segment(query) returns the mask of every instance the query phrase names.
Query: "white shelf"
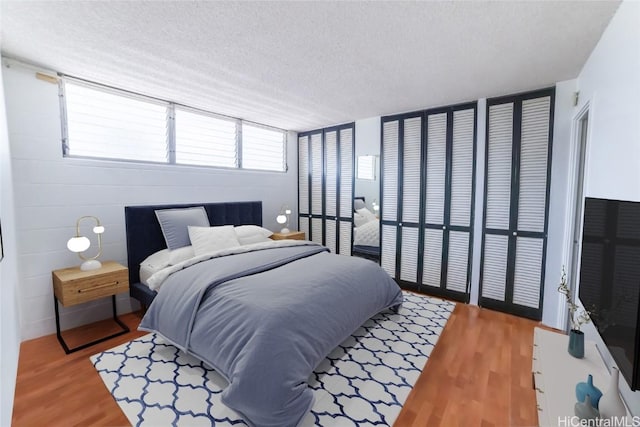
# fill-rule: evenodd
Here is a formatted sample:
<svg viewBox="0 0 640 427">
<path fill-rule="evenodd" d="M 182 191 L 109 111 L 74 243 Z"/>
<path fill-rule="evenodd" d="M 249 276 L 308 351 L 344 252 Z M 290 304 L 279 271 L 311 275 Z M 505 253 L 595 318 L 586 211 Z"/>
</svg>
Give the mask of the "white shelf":
<svg viewBox="0 0 640 427">
<path fill-rule="evenodd" d="M 575 389 L 577 383 L 586 382 L 589 374 L 593 375 L 593 384 L 605 393 L 609 386 L 610 375 L 593 341 L 585 341 L 585 354 L 583 359 L 574 358 L 568 352 L 568 336 L 539 328 L 534 328 L 534 340 L 532 369 L 538 407 L 539 426 L 547 426 L 571 425 L 561 421 L 568 417 L 574 416 L 574 407 L 576 402 Z"/>
</svg>

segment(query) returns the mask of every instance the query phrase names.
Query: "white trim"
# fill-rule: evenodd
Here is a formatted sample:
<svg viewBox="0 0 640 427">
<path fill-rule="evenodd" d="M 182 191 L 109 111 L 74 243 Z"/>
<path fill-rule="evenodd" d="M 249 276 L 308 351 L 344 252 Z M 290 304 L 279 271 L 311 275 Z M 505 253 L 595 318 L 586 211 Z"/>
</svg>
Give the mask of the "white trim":
<svg viewBox="0 0 640 427">
<path fill-rule="evenodd" d="M 576 213 L 576 200 L 579 195 L 583 199 L 586 193 L 588 173 L 589 145 L 591 138 L 594 110 L 593 106 L 594 104 L 593 100 L 587 100 L 572 117 L 570 148 L 570 160 L 568 165 L 569 171 L 569 179 L 567 191 L 565 225 L 563 252 L 563 264 L 567 272 L 567 277 L 570 284 L 572 278 L 571 276 L 573 235 L 575 226 L 574 222 Z M 581 144 L 581 121 L 588 113 L 587 132 L 584 149 L 585 153 L 583 169 L 582 195 L 576 194 L 577 190 L 577 185 L 576 174 L 579 169 L 579 165 Z M 562 325 L 564 330 L 567 328 L 568 320 L 568 313 L 567 304 L 564 298 L 559 296 L 560 302 L 558 306 L 557 319 L 558 325 Z M 576 257 L 578 265 L 577 271 L 580 271 L 581 242 Z M 578 302 L 578 286 L 573 289 L 574 295 L 574 300 Z M 580 243 L 582 238 L 582 230 L 578 238 Z M 582 224 L 580 224 L 580 231 L 582 228 Z"/>
</svg>

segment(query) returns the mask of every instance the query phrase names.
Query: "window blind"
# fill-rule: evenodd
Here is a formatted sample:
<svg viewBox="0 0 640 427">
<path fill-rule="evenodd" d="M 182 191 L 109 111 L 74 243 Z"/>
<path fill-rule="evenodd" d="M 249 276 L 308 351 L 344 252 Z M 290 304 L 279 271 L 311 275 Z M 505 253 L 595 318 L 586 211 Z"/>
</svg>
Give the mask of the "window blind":
<svg viewBox="0 0 640 427">
<path fill-rule="evenodd" d="M 65 76 L 60 82 L 63 135 L 63 155 L 74 156 L 219 167 L 251 169 L 274 171 L 286 171 L 286 131 L 169 102 Z"/>
<path fill-rule="evenodd" d="M 175 112 L 176 154 L 176 163 L 183 164 L 225 167 L 234 168 L 238 166 L 238 159 L 236 145 L 237 134 L 235 120 L 221 118 L 176 108 Z"/>
<path fill-rule="evenodd" d="M 284 131 L 266 128 L 242 122 L 242 167 L 249 169 L 269 170 L 274 171 L 286 171 L 286 155 L 285 151 L 286 143 L 286 135 Z"/>
<path fill-rule="evenodd" d="M 67 81 L 65 87 L 66 107 L 66 122 L 67 139 L 64 144 L 66 155 L 159 162 L 167 162 L 168 144 L 167 103 L 155 103 L 137 98 L 94 88 L 88 85 Z"/>
</svg>

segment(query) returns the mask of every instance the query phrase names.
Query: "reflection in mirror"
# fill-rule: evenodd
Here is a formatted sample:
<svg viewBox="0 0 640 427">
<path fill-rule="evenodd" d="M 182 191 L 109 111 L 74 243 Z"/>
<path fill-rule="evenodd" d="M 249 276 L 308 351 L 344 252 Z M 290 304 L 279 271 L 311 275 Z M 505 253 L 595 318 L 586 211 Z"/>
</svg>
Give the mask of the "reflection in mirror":
<svg viewBox="0 0 640 427">
<path fill-rule="evenodd" d="M 380 244 L 379 231 L 380 171 L 380 117 L 356 121 L 356 137 L 355 146 L 356 164 L 354 194 L 354 208 L 353 255 L 371 259 L 379 263 Z"/>
<path fill-rule="evenodd" d="M 356 179 L 363 180 L 375 181 L 376 173 L 375 167 L 376 165 L 376 155 L 365 155 L 363 156 L 358 156 L 357 159 L 356 175 Z"/>
</svg>

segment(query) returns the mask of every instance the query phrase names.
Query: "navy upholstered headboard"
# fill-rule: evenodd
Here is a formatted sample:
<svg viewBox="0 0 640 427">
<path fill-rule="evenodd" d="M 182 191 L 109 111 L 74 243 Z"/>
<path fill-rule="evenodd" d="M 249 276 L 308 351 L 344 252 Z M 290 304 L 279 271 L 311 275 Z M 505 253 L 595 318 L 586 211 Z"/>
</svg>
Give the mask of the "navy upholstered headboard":
<svg viewBox="0 0 640 427">
<path fill-rule="evenodd" d="M 138 206 L 125 206 L 126 239 L 130 286 L 139 282 L 139 264 L 150 255 L 158 251 L 166 248 L 165 240 L 154 211 L 160 209 L 181 208 L 199 206 L 204 206 L 207 212 L 211 226 L 228 225 L 262 225 L 262 202 L 258 201 L 248 202 L 202 203 Z"/>
</svg>

